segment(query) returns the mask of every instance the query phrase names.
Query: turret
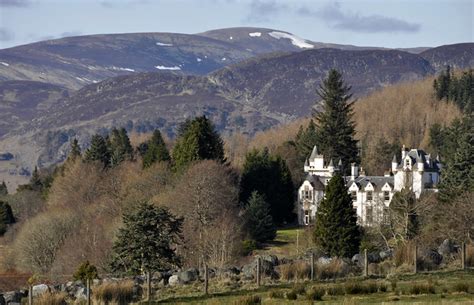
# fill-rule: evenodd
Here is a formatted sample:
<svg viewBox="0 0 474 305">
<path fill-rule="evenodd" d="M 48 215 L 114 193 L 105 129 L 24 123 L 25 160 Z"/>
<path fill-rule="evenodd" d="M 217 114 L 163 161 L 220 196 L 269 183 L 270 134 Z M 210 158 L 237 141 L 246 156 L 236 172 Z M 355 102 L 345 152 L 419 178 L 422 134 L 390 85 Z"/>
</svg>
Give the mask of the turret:
<svg viewBox="0 0 474 305">
<path fill-rule="evenodd" d="M 331 157 L 330 162 L 328 165 L 328 167 L 327 167 L 330 173 L 334 173 L 334 169 L 335 170 L 332 158 Z"/>
<path fill-rule="evenodd" d="M 358 177 L 358 168 L 355 163 L 352 163 L 351 166 L 351 180 L 356 180 L 354 179 Z"/>
<path fill-rule="evenodd" d="M 406 157 L 407 153 L 407 151 L 405 145 L 403 145 L 402 148 L 401 152 L 401 156 L 402 160 Z"/>
<path fill-rule="evenodd" d="M 392 161 L 392 166 L 391 168 L 393 173 L 395 173 L 397 169 L 398 164 L 397 160 L 396 155 L 394 155 Z"/>
<path fill-rule="evenodd" d="M 417 165 L 418 171 L 424 171 L 424 164 L 423 160 L 419 155 L 417 158 Z"/>
</svg>

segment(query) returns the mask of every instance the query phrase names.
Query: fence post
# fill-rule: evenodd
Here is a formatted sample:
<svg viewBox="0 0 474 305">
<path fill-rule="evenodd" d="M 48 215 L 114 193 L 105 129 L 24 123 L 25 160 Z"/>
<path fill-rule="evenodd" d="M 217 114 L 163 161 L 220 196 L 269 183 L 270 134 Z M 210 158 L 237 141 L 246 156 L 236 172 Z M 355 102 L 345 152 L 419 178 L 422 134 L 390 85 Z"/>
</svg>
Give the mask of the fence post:
<svg viewBox="0 0 474 305">
<path fill-rule="evenodd" d="M 148 271 L 146 275 L 147 285 L 147 302 L 150 303 L 151 301 L 151 275 L 149 271 Z"/>
<path fill-rule="evenodd" d="M 257 279 L 256 278 L 257 282 L 257 287 L 260 287 L 261 276 L 260 272 L 261 274 L 260 266 L 261 268 L 260 264 L 261 265 L 260 261 L 260 257 L 257 257 L 256 275 Z"/>
<path fill-rule="evenodd" d="M 28 298 L 28 305 L 32 305 L 33 303 L 33 292 L 32 285 L 29 285 Z"/>
<path fill-rule="evenodd" d="M 204 266 L 204 275 L 205 282 L 204 280 L 205 287 L 204 285 L 205 291 L 205 295 L 208 295 L 208 266 L 206 263 Z"/>
<path fill-rule="evenodd" d="M 91 285 L 90 281 L 92 281 L 88 278 L 86 282 L 87 283 L 86 285 L 86 289 L 87 305 L 91 305 Z"/>
<path fill-rule="evenodd" d="M 315 267 L 314 262 L 314 253 L 311 253 L 311 263 L 310 261 L 311 265 L 311 281 L 314 281 L 314 265 Z"/>
<path fill-rule="evenodd" d="M 461 255 L 461 264 L 462 270 L 466 270 L 466 243 L 464 242 L 462 242 Z"/>
<path fill-rule="evenodd" d="M 369 274 L 368 269 L 368 258 L 367 249 L 364 249 L 364 276 L 367 277 L 368 277 Z"/>
<path fill-rule="evenodd" d="M 417 246 L 415 243 L 414 248 L 414 272 L 416 275 L 417 271 Z"/>
</svg>

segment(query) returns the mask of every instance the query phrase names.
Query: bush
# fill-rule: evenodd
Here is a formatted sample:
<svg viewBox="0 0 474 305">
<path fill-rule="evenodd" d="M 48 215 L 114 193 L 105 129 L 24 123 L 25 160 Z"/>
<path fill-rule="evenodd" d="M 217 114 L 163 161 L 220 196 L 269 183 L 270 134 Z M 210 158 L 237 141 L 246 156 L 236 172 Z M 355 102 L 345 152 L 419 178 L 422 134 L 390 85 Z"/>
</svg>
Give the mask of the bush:
<svg viewBox="0 0 474 305">
<path fill-rule="evenodd" d="M 256 241 L 251 239 L 247 239 L 242 241 L 242 245 L 241 252 L 243 256 L 246 256 L 250 254 L 255 250 L 258 249 L 258 246 Z"/>
<path fill-rule="evenodd" d="M 289 281 L 293 279 L 294 277 L 294 269 L 292 264 L 284 264 L 279 266 L 280 279 L 283 280 Z"/>
<path fill-rule="evenodd" d="M 274 290 L 269 292 L 269 298 L 275 299 L 279 299 L 284 298 L 284 296 L 283 292 Z"/>
<path fill-rule="evenodd" d="M 348 294 L 363 294 L 364 292 L 364 290 L 361 283 L 353 282 L 349 282 L 344 285 L 345 293 Z"/>
<path fill-rule="evenodd" d="M 133 281 L 121 281 L 123 282 L 108 283 L 104 283 L 94 288 L 93 289 L 94 293 L 93 294 L 94 298 L 101 303 L 107 304 L 111 302 L 114 302 L 120 305 L 123 304 L 128 304 L 133 301 L 134 295 L 134 285 Z"/>
<path fill-rule="evenodd" d="M 320 279 L 331 279 L 339 277 L 345 277 L 350 271 L 350 267 L 341 259 L 333 259 L 330 263 L 326 264 L 320 264 L 318 263 L 316 267 L 316 276 Z"/>
<path fill-rule="evenodd" d="M 304 295 L 306 291 L 305 286 L 302 284 L 298 284 L 293 287 L 293 291 L 297 294 L 302 295 Z"/>
<path fill-rule="evenodd" d="M 297 294 L 294 290 L 290 290 L 292 291 L 287 292 L 286 296 L 288 300 L 296 300 L 297 298 Z"/>
<path fill-rule="evenodd" d="M 417 284 L 412 284 L 409 291 L 411 295 L 412 294 L 416 294 L 414 295 L 423 294 L 435 294 L 435 289 L 433 284 L 429 283 L 424 284 L 416 283 Z"/>
<path fill-rule="evenodd" d="M 382 292 L 387 292 L 388 287 L 387 286 L 385 283 L 381 283 L 379 286 L 379 291 Z"/>
<path fill-rule="evenodd" d="M 325 290 L 321 288 L 317 287 L 313 287 L 310 291 L 308 291 L 306 295 L 307 299 L 311 301 L 313 300 L 317 301 L 321 301 L 323 296 L 325 295 Z"/>
<path fill-rule="evenodd" d="M 303 261 L 298 261 L 300 262 L 295 262 L 292 267 L 294 268 L 295 272 L 295 278 L 303 280 L 310 279 L 311 275 L 311 267 L 307 262 Z"/>
<path fill-rule="evenodd" d="M 335 286 L 328 287 L 326 290 L 327 294 L 333 296 L 343 295 L 345 294 L 344 287 L 340 285 L 333 285 Z"/>
<path fill-rule="evenodd" d="M 409 242 L 405 244 L 401 244 L 395 249 L 394 256 L 394 260 L 395 264 L 397 267 L 403 265 L 403 264 L 412 265 L 414 264 L 414 254 L 413 256 L 414 250 L 414 244 L 413 244 Z"/>
<path fill-rule="evenodd" d="M 374 293 L 378 292 L 378 289 L 379 287 L 377 283 L 372 281 L 370 282 L 365 283 L 365 287 L 366 293 Z"/>
<path fill-rule="evenodd" d="M 98 278 L 97 268 L 93 265 L 88 262 L 90 261 L 86 261 L 80 265 L 76 271 L 73 276 L 74 281 L 80 280 L 84 283 L 86 283 L 87 278 L 88 279 L 90 280 Z"/>
<path fill-rule="evenodd" d="M 66 302 L 67 294 L 65 293 L 53 293 L 55 294 L 49 293 L 46 293 L 34 298 L 34 304 L 37 305 L 65 305 L 68 303 Z"/>
<path fill-rule="evenodd" d="M 469 285 L 467 283 L 463 282 L 458 282 L 454 284 L 453 283 L 452 290 L 454 292 L 462 292 L 469 293 Z"/>
<path fill-rule="evenodd" d="M 235 300 L 234 305 L 254 305 L 261 304 L 261 297 L 257 295 L 254 295 L 250 296 L 246 296 L 239 298 L 236 302 Z"/>
<path fill-rule="evenodd" d="M 394 279 L 393 278 L 390 282 L 391 287 L 391 291 L 394 292 L 395 292 L 395 291 L 397 287 L 397 281 Z"/>
</svg>

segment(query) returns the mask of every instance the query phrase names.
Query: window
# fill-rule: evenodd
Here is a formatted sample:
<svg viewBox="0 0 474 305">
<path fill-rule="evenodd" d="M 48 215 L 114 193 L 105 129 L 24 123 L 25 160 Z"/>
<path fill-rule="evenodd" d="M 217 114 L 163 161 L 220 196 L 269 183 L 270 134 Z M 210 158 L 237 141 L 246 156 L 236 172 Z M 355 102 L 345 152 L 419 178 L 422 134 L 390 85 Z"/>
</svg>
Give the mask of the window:
<svg viewBox="0 0 474 305">
<path fill-rule="evenodd" d="M 367 191 L 367 201 L 372 201 L 373 199 L 373 192 L 371 191 Z"/>
<path fill-rule="evenodd" d="M 384 193 L 384 201 L 389 201 L 390 199 L 390 192 L 388 191 L 384 191 L 383 195 Z"/>
<path fill-rule="evenodd" d="M 411 160 L 407 159 L 405 161 L 405 166 L 408 167 L 410 166 L 410 161 Z"/>
<path fill-rule="evenodd" d="M 366 223 L 371 224 L 373 221 L 373 208 L 371 206 L 367 206 L 366 209 Z"/>
<path fill-rule="evenodd" d="M 305 211 L 304 221 L 305 225 L 308 225 L 310 222 L 310 217 L 309 212 L 310 211 L 306 210 Z"/>
<path fill-rule="evenodd" d="M 357 192 L 355 191 L 351 191 L 351 197 L 353 201 L 357 201 Z"/>
<path fill-rule="evenodd" d="M 310 191 L 308 186 L 305 186 L 303 197 L 305 199 L 312 199 L 312 192 Z"/>
</svg>

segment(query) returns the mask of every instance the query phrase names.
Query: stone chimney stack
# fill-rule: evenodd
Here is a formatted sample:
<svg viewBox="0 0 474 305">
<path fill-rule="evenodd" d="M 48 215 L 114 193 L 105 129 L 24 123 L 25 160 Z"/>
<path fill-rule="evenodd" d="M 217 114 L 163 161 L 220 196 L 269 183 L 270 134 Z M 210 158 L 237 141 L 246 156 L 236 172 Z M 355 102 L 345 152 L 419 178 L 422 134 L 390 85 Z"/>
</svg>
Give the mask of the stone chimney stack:
<svg viewBox="0 0 474 305">
<path fill-rule="evenodd" d="M 358 168 L 355 163 L 352 163 L 351 166 L 351 180 L 356 180 L 354 179 L 358 177 Z"/>
</svg>

